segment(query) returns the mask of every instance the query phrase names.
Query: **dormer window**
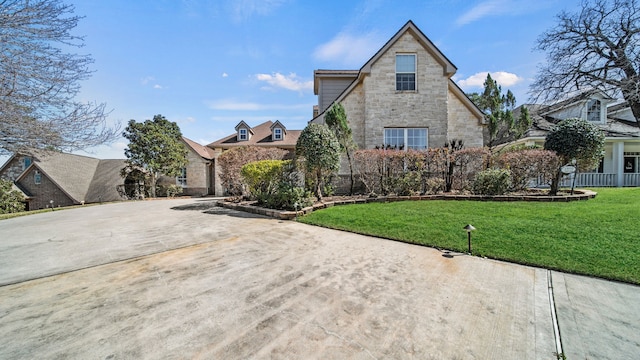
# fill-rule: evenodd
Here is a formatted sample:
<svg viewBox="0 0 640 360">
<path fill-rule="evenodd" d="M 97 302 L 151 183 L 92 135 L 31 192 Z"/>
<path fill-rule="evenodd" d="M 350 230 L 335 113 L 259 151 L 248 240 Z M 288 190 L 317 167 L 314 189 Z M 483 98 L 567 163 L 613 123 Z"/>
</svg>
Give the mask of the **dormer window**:
<svg viewBox="0 0 640 360">
<path fill-rule="evenodd" d="M 588 101 L 587 106 L 587 121 L 591 122 L 595 122 L 599 123 L 602 122 L 601 109 L 602 111 L 601 101 L 597 99 L 592 99 Z"/>
<path fill-rule="evenodd" d="M 240 128 L 238 131 L 238 140 L 240 141 L 244 141 L 248 140 L 248 132 L 246 128 Z"/>
<path fill-rule="evenodd" d="M 273 133 L 273 139 L 274 141 L 281 140 L 283 139 L 282 130 L 281 128 L 277 127 L 278 128 L 274 128 Z"/>
<path fill-rule="evenodd" d="M 32 160 L 31 157 L 25 156 L 23 159 L 22 169 L 23 171 L 28 168 L 31 164 Z"/>
</svg>

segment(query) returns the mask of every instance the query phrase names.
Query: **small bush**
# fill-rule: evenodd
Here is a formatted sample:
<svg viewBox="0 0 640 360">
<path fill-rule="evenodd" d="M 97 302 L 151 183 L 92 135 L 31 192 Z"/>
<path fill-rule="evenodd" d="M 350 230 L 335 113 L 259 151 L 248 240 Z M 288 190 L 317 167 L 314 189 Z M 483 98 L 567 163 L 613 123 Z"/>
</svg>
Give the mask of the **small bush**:
<svg viewBox="0 0 640 360">
<path fill-rule="evenodd" d="M 511 185 L 511 175 L 508 169 L 489 169 L 481 171 L 477 174 L 473 184 L 473 191 L 475 194 L 486 195 L 503 195 L 508 191 Z"/>
<path fill-rule="evenodd" d="M 278 185 L 282 179 L 284 166 L 288 165 L 292 161 L 288 160 L 263 160 L 246 164 L 241 169 L 241 174 L 252 198 L 256 200 L 260 203 L 265 203 L 268 198 L 275 192 Z"/>
<path fill-rule="evenodd" d="M 183 193 L 183 188 L 180 186 L 173 184 L 172 185 L 168 185 L 166 188 L 166 195 L 167 197 L 172 198 Z"/>
<path fill-rule="evenodd" d="M 25 210 L 25 206 L 23 202 L 24 198 L 19 191 L 13 189 L 13 184 L 11 181 L 0 179 L 0 214 L 5 214 L 24 211 Z"/>
</svg>

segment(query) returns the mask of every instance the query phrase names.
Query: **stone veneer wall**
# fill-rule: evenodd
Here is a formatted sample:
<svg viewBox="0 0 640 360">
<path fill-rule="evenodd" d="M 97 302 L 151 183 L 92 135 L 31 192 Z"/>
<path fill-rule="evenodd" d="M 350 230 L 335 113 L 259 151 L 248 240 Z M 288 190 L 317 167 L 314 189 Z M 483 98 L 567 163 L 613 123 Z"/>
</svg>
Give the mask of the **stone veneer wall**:
<svg viewBox="0 0 640 360">
<path fill-rule="evenodd" d="M 209 174 L 208 176 L 209 166 L 204 159 L 190 150 L 187 157 L 189 163 L 186 167 L 187 171 L 187 187 L 183 189 L 183 195 L 198 196 L 208 195 L 209 189 Z"/>
<path fill-rule="evenodd" d="M 448 140 L 461 139 L 464 141 L 465 147 L 482 147 L 484 143 L 483 140 L 483 134 L 484 126 L 482 126 L 479 119 L 474 116 L 471 112 L 453 92 L 449 89 L 448 93 L 449 101 L 448 124 Z"/>
<path fill-rule="evenodd" d="M 410 33 L 406 33 L 371 66 L 371 74 L 364 79 L 365 124 L 364 133 L 365 142 L 363 148 L 371 148 L 384 143 L 384 127 L 428 127 L 428 147 L 442 147 L 447 139 L 447 124 L 448 78 L 443 75 L 443 67 Z M 396 57 L 400 53 L 416 53 L 416 91 L 396 91 L 395 69 Z"/>
<path fill-rule="evenodd" d="M 0 178 L 6 180 L 15 181 L 24 170 L 23 167 L 23 160 L 24 156 L 15 156 L 10 162 L 4 169 L 2 173 L 0 173 Z"/>
</svg>

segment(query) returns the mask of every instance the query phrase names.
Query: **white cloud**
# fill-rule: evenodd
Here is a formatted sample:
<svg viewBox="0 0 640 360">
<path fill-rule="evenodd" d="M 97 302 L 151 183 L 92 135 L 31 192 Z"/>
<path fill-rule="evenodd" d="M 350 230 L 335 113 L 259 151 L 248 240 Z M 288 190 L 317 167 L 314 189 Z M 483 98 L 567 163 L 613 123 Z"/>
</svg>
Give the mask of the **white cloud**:
<svg viewBox="0 0 640 360">
<path fill-rule="evenodd" d="M 491 76 L 497 83 L 503 87 L 509 87 L 519 83 L 523 81 L 524 79 L 512 73 L 501 71 L 496 72 L 490 72 Z M 460 80 L 455 82 L 459 85 L 464 89 L 469 88 L 483 88 L 488 72 L 479 72 L 465 79 Z"/>
<path fill-rule="evenodd" d="M 164 87 L 158 84 L 156 84 L 152 87 L 155 89 L 164 89 Z"/>
<path fill-rule="evenodd" d="M 298 110 L 311 109 L 314 104 L 295 104 L 291 105 L 277 104 L 263 104 L 251 102 L 240 102 L 228 99 L 223 100 L 205 101 L 206 105 L 211 109 L 215 110 L 238 111 L 253 111 L 276 110 Z"/>
<path fill-rule="evenodd" d="M 229 75 L 225 72 L 223 72 L 221 76 L 224 78 L 227 78 Z"/>
<path fill-rule="evenodd" d="M 265 82 L 274 87 L 288 89 L 286 90 L 298 91 L 313 90 L 313 81 L 302 81 L 295 73 L 291 73 L 286 76 L 280 73 L 275 73 L 270 75 L 268 74 L 259 74 L 255 75 L 257 80 Z"/>
<path fill-rule="evenodd" d="M 341 63 L 344 66 L 361 66 L 373 55 L 372 51 L 376 49 L 380 48 L 381 40 L 379 36 L 374 33 L 371 33 L 360 36 L 351 35 L 343 32 L 338 34 L 330 41 L 317 47 L 313 54 L 314 58 L 321 61 L 332 61 Z"/>
<path fill-rule="evenodd" d="M 274 10 L 288 1 L 286 0 L 231 0 L 232 12 L 234 20 L 239 21 L 247 20 L 248 19 L 255 14 L 263 16 L 268 15 Z"/>
</svg>

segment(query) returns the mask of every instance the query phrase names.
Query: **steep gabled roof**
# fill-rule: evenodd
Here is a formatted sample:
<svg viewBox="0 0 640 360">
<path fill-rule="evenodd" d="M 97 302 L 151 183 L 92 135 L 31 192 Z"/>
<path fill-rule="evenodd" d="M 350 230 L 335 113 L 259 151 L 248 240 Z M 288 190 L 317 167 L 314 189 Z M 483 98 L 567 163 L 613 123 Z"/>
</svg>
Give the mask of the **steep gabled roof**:
<svg viewBox="0 0 640 360">
<path fill-rule="evenodd" d="M 270 130 L 274 131 L 273 130 L 274 128 L 279 127 L 283 130 L 284 134 L 288 133 L 287 132 L 286 128 L 279 120 L 275 120 L 277 121 L 275 122 L 270 126 Z"/>
<path fill-rule="evenodd" d="M 270 121 L 267 121 L 257 126 L 253 127 L 254 135 L 249 139 L 245 141 L 238 141 L 237 137 L 237 133 L 232 134 L 211 143 L 206 146 L 210 148 L 231 148 L 233 147 L 255 145 L 256 146 L 289 147 L 294 148 L 302 130 L 288 130 L 283 140 L 273 141 L 271 128 L 274 122 Z"/>
<path fill-rule="evenodd" d="M 415 24 L 410 20 L 370 59 L 366 62 L 360 70 L 360 74 L 368 74 L 371 70 L 371 66 L 385 53 L 407 32 L 413 35 L 420 44 L 432 55 L 435 60 L 443 66 L 443 74 L 448 77 L 452 76 L 457 70 L 456 66 L 447 58 Z"/>
<path fill-rule="evenodd" d="M 84 201 L 99 163 L 99 159 L 83 156 L 57 152 L 39 152 L 33 156 L 34 160 L 32 164 L 23 173 L 16 181 L 17 182 L 29 171 L 31 167 L 36 167 L 43 173 L 74 201 L 79 202 Z"/>
<path fill-rule="evenodd" d="M 203 158 L 207 160 L 210 160 L 214 158 L 214 152 L 211 148 L 204 146 L 189 139 L 183 136 L 182 138 L 186 145 L 190 148 L 196 153 Z"/>
</svg>

